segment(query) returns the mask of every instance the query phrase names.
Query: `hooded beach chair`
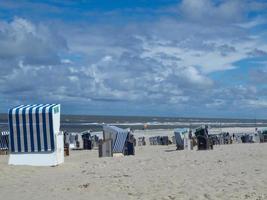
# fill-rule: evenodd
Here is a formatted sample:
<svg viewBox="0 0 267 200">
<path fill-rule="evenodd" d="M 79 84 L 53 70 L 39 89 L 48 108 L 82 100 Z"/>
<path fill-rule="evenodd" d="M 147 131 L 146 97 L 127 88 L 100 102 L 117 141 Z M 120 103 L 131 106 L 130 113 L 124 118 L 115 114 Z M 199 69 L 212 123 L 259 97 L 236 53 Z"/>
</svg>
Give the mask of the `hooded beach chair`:
<svg viewBox="0 0 267 200">
<path fill-rule="evenodd" d="M 99 144 L 99 137 L 97 135 L 93 135 L 91 136 L 92 144 L 92 148 L 97 148 Z"/>
<path fill-rule="evenodd" d="M 8 131 L 4 131 L 0 133 L 0 154 L 2 154 L 6 155 L 8 153 L 9 149 L 9 133 Z"/>
<path fill-rule="evenodd" d="M 184 143 L 185 135 L 189 130 L 190 129 L 180 128 L 179 129 L 175 129 L 174 131 L 175 141 L 177 149 L 178 150 L 183 150 L 184 148 Z"/>
<path fill-rule="evenodd" d="M 10 147 L 9 164 L 18 165 L 46 166 L 54 166 L 60 164 L 64 162 L 64 149 L 63 134 L 60 130 L 60 104 L 40 104 L 38 105 L 24 105 L 18 106 L 9 110 L 9 125 L 10 135 L 9 139 L 10 141 L 9 145 Z"/>
<path fill-rule="evenodd" d="M 150 145 L 155 145 L 154 142 L 154 137 L 149 137 L 149 141 Z"/>
<path fill-rule="evenodd" d="M 90 131 L 88 131 L 83 133 L 82 132 L 83 145 L 83 149 L 87 150 L 91 150 L 93 147 L 92 139 Z"/>
<path fill-rule="evenodd" d="M 150 145 L 160 145 L 161 141 L 160 142 L 160 137 L 158 136 L 154 136 L 149 138 Z"/>
<path fill-rule="evenodd" d="M 267 142 L 267 129 L 263 129 L 263 130 L 258 131 L 260 139 L 260 142 L 264 142 L 262 143 Z"/>
<path fill-rule="evenodd" d="M 138 140 L 138 146 L 145 146 L 146 145 L 145 138 L 146 137 L 139 137 Z"/>
<path fill-rule="evenodd" d="M 161 139 L 161 145 L 169 145 L 169 140 L 168 136 L 161 136 L 160 141 Z"/>
<path fill-rule="evenodd" d="M 198 150 L 204 150 L 213 149 L 213 145 L 208 133 L 208 127 L 206 126 L 202 126 L 198 128 L 197 128 L 195 132 L 195 135 L 197 139 L 197 142 Z"/>
<path fill-rule="evenodd" d="M 107 141 L 111 141 L 112 145 L 112 151 L 111 156 L 121 155 L 133 155 L 134 153 L 134 144 L 130 139 L 130 134 L 128 130 L 122 129 L 118 127 L 114 126 L 104 125 L 103 128 L 103 140 L 102 147 L 103 149 L 103 143 L 104 145 L 106 140 Z M 110 142 L 106 145 L 110 146 Z"/>
</svg>

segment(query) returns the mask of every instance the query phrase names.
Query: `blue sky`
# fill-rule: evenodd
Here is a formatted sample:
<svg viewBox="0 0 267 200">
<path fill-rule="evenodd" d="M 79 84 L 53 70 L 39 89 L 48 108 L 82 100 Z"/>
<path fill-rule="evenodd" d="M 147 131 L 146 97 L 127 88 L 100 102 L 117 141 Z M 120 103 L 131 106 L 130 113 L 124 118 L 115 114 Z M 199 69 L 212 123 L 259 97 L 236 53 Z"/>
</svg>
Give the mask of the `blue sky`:
<svg viewBox="0 0 267 200">
<path fill-rule="evenodd" d="M 149 115 L 195 117 L 265 118 L 267 115 L 267 2 L 262 0 L 255 1 L 249 0 L 158 0 L 127 0 L 51 1 L 15 1 L 7 0 L 0 3 L 0 112 L 6 112 L 8 108 L 21 104 L 44 103 L 62 103 L 62 113 L 71 114 L 128 115 Z"/>
</svg>

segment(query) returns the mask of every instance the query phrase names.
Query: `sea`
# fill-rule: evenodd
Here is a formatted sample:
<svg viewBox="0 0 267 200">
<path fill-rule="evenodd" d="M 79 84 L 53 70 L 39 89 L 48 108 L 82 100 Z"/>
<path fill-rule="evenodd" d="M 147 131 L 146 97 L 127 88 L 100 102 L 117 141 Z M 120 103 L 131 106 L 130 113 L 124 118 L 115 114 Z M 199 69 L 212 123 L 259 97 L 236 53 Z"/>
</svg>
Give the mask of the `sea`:
<svg viewBox="0 0 267 200">
<path fill-rule="evenodd" d="M 81 132 L 89 130 L 93 132 L 101 131 L 104 124 L 114 125 L 123 128 L 130 128 L 134 130 L 149 129 L 164 129 L 187 128 L 196 128 L 202 125 L 207 125 L 212 128 L 227 127 L 267 127 L 267 119 L 236 119 L 214 118 L 194 118 L 172 117 L 167 117 L 145 116 L 115 116 L 85 115 L 61 115 L 61 130 L 69 132 Z M 8 118 L 6 114 L 0 114 L 0 131 L 8 131 Z"/>
</svg>

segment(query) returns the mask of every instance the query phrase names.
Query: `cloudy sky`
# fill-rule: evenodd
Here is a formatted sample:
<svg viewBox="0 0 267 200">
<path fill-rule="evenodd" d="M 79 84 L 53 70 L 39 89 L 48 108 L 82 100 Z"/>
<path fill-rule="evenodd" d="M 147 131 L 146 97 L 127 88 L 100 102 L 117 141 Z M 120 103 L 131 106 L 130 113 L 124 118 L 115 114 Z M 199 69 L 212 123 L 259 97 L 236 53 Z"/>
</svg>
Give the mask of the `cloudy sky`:
<svg viewBox="0 0 267 200">
<path fill-rule="evenodd" d="M 44 103 L 61 103 L 62 112 L 68 114 L 148 115 L 197 117 L 267 118 L 267 4 L 265 0 L 130 0 L 91 0 L 85 1 L 67 0 L 63 2 L 58 0 L 28 1 L 7 0 L 0 3 L 0 112 L 6 113 L 8 108 L 21 104 Z"/>
</svg>

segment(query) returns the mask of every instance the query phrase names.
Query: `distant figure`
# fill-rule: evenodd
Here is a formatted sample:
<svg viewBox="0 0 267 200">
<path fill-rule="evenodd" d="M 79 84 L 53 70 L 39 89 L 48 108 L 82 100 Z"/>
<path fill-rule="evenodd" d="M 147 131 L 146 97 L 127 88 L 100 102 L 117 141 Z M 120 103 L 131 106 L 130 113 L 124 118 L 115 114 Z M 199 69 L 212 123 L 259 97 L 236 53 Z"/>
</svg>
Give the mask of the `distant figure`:
<svg viewBox="0 0 267 200">
<path fill-rule="evenodd" d="M 234 143 L 236 140 L 235 134 L 233 132 L 232 139 Z"/>
<path fill-rule="evenodd" d="M 144 130 L 148 128 L 148 125 L 146 124 L 144 124 Z"/>
<path fill-rule="evenodd" d="M 192 140 L 192 130 L 190 130 L 189 133 L 189 139 Z"/>
</svg>

